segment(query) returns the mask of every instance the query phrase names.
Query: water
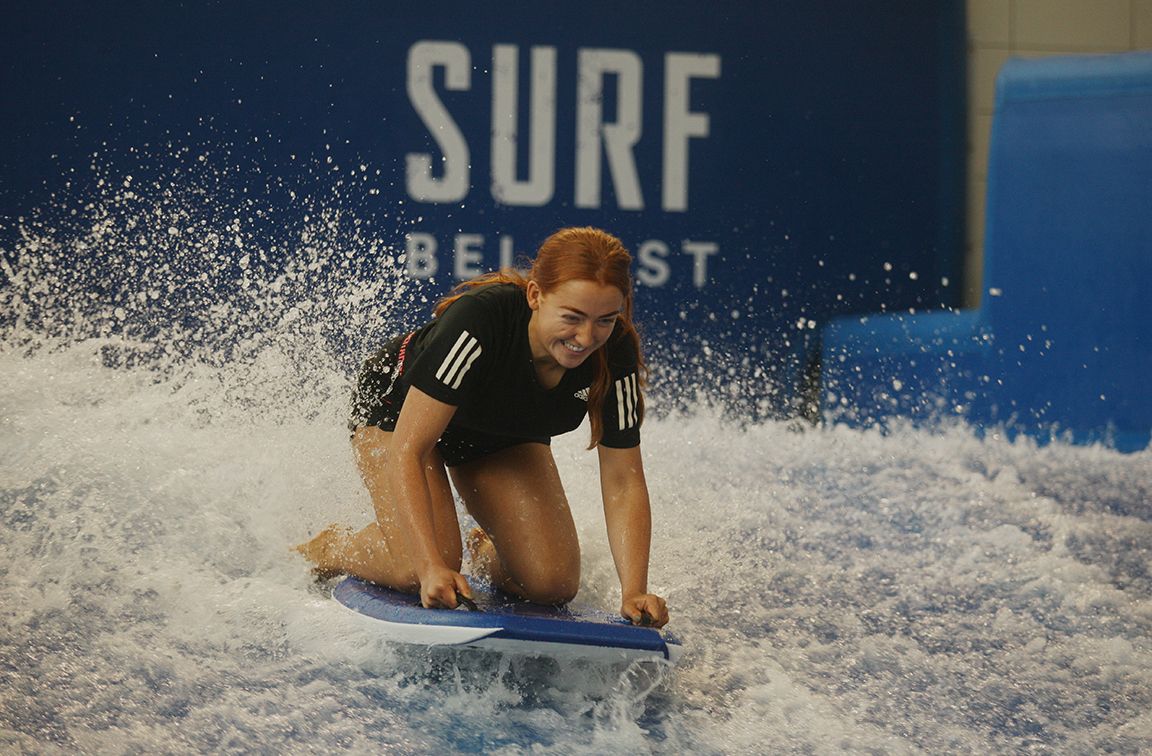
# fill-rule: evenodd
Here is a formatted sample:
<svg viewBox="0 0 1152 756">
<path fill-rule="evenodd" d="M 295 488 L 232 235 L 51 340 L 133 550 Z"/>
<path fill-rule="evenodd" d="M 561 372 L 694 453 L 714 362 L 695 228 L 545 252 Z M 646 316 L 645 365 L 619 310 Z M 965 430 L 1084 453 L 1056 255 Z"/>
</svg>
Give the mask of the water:
<svg viewBox="0 0 1152 756">
<path fill-rule="evenodd" d="M 655 512 L 652 588 L 666 596 L 688 655 L 678 668 L 611 667 L 389 646 L 346 617 L 288 548 L 333 520 L 365 522 L 370 508 L 353 466 L 343 425 L 350 365 L 334 342 L 357 354 L 380 337 L 373 323 L 420 298 L 386 268 L 366 279 L 348 251 L 371 242 L 353 217 L 311 206 L 255 227 L 247 217 L 220 212 L 192 221 L 181 193 L 159 183 L 125 200 L 121 180 L 116 189 L 23 223 L 21 240 L 6 251 L 0 395 L 0 751 L 7 753 L 276 752 L 707 753 L 1140 752 L 1152 747 L 1152 456 L 977 436 L 962 427 L 874 432 L 770 422 L 740 428 L 702 402 L 685 415 L 654 417 L 645 427 L 646 463 Z M 583 429 L 554 443 L 584 546 L 583 600 L 613 609 L 617 583 L 604 537 L 594 460 Z M 294 252 L 299 265 L 257 264 L 271 242 Z"/>
</svg>

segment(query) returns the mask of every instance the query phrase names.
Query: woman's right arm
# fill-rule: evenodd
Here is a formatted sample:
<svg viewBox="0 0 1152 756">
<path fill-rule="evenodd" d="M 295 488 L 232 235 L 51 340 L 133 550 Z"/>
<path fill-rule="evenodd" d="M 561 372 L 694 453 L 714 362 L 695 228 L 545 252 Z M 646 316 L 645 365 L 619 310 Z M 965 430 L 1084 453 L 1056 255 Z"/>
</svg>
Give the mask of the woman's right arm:
<svg viewBox="0 0 1152 756">
<path fill-rule="evenodd" d="M 389 468 L 400 528 L 407 536 L 408 551 L 414 558 L 413 566 L 420 584 L 420 595 L 423 606 L 456 608 L 456 592 L 472 597 L 466 578 L 445 564 L 438 547 L 432 515 L 431 493 L 428 487 L 426 468 L 434 462 L 435 446 L 457 408 L 433 398 L 416 387 L 411 387 L 408 392 L 397 421 L 392 441 L 392 457 Z"/>
</svg>

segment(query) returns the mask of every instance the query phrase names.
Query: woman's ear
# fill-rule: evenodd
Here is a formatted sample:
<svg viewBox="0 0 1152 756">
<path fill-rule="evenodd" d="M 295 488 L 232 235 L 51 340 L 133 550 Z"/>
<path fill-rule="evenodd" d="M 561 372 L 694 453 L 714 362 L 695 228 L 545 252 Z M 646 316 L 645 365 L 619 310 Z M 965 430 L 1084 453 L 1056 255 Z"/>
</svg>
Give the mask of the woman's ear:
<svg viewBox="0 0 1152 756">
<path fill-rule="evenodd" d="M 528 304 L 531 310 L 535 311 L 539 309 L 542 292 L 538 284 L 533 280 L 529 280 L 525 292 Z"/>
</svg>

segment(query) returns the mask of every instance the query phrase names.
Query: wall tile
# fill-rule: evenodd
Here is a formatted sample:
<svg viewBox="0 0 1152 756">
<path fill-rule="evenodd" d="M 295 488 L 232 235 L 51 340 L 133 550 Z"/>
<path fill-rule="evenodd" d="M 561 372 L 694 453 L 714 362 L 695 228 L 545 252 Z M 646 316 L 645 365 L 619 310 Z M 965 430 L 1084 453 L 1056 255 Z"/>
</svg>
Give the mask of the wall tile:
<svg viewBox="0 0 1152 756">
<path fill-rule="evenodd" d="M 1133 34 L 1134 49 L 1145 50 L 1152 50 L 1152 0 L 1133 0 L 1133 21 L 1134 25 Z"/>
<path fill-rule="evenodd" d="M 968 65 L 968 108 L 979 113 L 991 113 L 994 107 L 995 85 L 996 76 L 1003 64 L 1012 55 L 1007 49 L 976 49 L 969 52 Z"/>
<path fill-rule="evenodd" d="M 988 160 L 993 114 L 970 114 L 968 124 L 968 172 L 969 180 L 983 180 L 987 175 Z"/>
<path fill-rule="evenodd" d="M 996 47 L 1007 48 L 1011 42 L 1010 26 L 1011 8 L 1009 0 L 966 0 L 966 7 L 968 31 L 968 37 L 971 44 L 978 47 Z"/>
<path fill-rule="evenodd" d="M 1115 51 L 1128 49 L 1130 44 L 1131 0 L 1015 0 L 1014 46 L 1038 49 L 1057 48 L 1061 49 Z"/>
</svg>

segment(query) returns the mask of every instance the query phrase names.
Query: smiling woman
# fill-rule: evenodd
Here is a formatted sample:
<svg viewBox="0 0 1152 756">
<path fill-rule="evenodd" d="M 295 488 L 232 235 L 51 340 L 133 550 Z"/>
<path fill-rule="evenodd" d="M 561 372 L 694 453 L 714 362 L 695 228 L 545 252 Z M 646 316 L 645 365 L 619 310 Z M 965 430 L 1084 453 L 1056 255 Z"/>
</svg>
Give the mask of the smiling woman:
<svg viewBox="0 0 1152 756">
<path fill-rule="evenodd" d="M 647 590 L 651 521 L 649 497 L 640 451 L 644 363 L 632 316 L 631 256 L 616 237 L 594 228 L 567 228 L 553 234 L 541 246 L 528 278 L 508 269 L 464 283 L 436 306 L 434 320 L 416 331 L 394 338 L 366 362 L 358 382 L 351 424 L 356 459 L 374 505 L 376 520 L 356 533 L 334 524 L 298 549 L 323 574 L 345 573 L 400 590 L 419 592 L 423 606 L 456 608 L 460 596 L 471 597 L 471 588 L 462 574 L 463 545 L 451 487 L 480 526 L 467 538 L 474 570 L 498 587 L 537 603 L 564 603 L 575 596 L 580 580 L 580 551 L 570 510 L 549 445 L 552 437 L 574 430 L 589 416 L 592 448 L 597 449 L 608 537 L 621 585 L 621 614 L 634 622 L 663 626 L 669 620 L 665 601 Z"/>
<path fill-rule="evenodd" d="M 606 344 L 613 331 L 617 318 L 623 307 L 623 294 L 615 287 L 590 281 L 573 280 L 560 285 L 550 294 L 544 294 L 537 282 L 529 281 L 526 290 L 529 306 L 540 315 L 529 323 L 529 337 L 538 374 L 544 384 L 549 387 L 555 385 L 566 369 L 578 367 L 591 353 Z"/>
</svg>

